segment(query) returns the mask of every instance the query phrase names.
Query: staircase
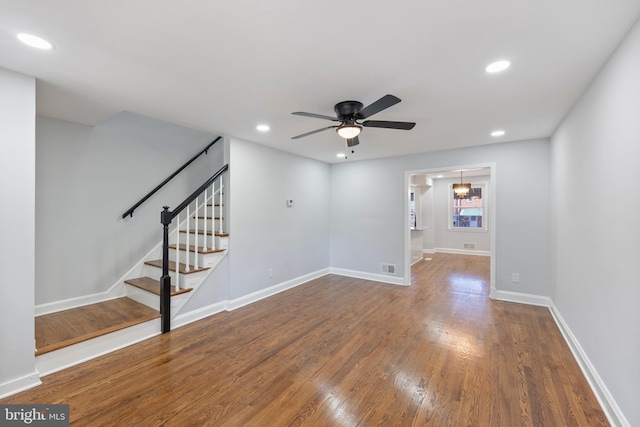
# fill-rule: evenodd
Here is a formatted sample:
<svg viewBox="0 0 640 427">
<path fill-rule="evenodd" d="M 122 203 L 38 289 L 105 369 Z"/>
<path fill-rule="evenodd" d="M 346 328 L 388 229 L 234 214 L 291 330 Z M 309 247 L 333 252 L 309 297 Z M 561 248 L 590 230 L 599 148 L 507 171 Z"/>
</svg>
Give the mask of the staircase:
<svg viewBox="0 0 640 427">
<path fill-rule="evenodd" d="M 220 222 L 223 221 L 221 204 L 208 200 L 205 206 L 198 207 L 196 212 L 182 222 L 169 238 L 175 242 L 169 244 L 169 254 L 168 269 L 172 284 L 170 293 L 171 307 L 171 318 L 175 318 L 179 314 L 181 309 L 205 280 L 222 260 L 227 253 L 229 234 L 212 230 L 220 230 Z M 125 279 L 127 297 L 152 308 L 160 311 L 161 282 L 163 263 L 158 248 L 142 261 L 136 277 Z M 197 221 L 197 227 L 187 229 L 187 221 L 190 225 Z"/>
<path fill-rule="evenodd" d="M 229 242 L 229 233 L 225 231 L 223 177 L 229 168 L 225 165 L 171 212 L 166 206 L 162 213 L 163 241 L 154 248 L 129 271 L 121 283 L 114 285 L 108 293 L 113 296 L 99 303 L 36 317 L 36 366 L 41 374 L 47 374 L 115 350 L 158 334 L 167 332 L 174 326 L 194 321 L 190 314 L 181 312 L 186 303 L 192 298 L 227 254 Z M 180 314 L 184 314 L 187 320 L 174 321 Z M 57 328 L 61 338 L 54 337 Z M 58 326 L 52 327 L 54 320 Z"/>
</svg>

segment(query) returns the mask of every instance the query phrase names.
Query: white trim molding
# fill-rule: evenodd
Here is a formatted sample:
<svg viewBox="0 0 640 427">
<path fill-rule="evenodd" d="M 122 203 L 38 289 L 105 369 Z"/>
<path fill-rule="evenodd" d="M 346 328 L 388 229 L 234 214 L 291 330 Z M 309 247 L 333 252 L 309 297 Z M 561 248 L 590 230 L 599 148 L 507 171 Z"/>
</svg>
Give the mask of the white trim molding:
<svg viewBox="0 0 640 427">
<path fill-rule="evenodd" d="M 19 378 L 0 384 L 0 399 L 4 398 L 17 393 L 33 388 L 42 384 L 39 373 L 37 371 L 23 377 Z"/>
<path fill-rule="evenodd" d="M 217 303 L 206 306 L 189 312 L 180 314 L 175 317 L 172 321 L 171 325 L 172 329 L 180 327 L 219 313 L 227 310 L 227 301 L 222 301 Z"/>
<path fill-rule="evenodd" d="M 491 296 L 491 299 L 508 302 L 513 302 L 523 304 L 547 307 L 550 307 L 552 300 L 548 297 L 530 294 L 515 292 L 500 290 L 496 289 L 494 295 Z"/>
<path fill-rule="evenodd" d="M 431 253 L 442 253 L 457 254 L 470 255 L 487 256 L 491 256 L 491 251 L 477 250 L 462 249 L 442 248 L 435 248 Z M 423 253 L 427 253 L 425 250 Z"/>
<path fill-rule="evenodd" d="M 160 319 L 156 319 L 123 329 L 101 336 L 47 353 L 41 355 L 36 357 L 35 365 L 41 376 L 45 376 L 123 348 L 160 334 Z"/>
<path fill-rule="evenodd" d="M 349 277 L 379 282 L 403 286 L 410 286 L 410 278 L 408 283 L 406 283 L 404 278 L 399 276 L 391 276 L 380 274 L 345 269 L 339 268 L 330 268 L 330 273 L 333 274 Z"/>
<path fill-rule="evenodd" d="M 303 275 L 275 285 L 232 300 L 227 301 L 227 310 L 231 311 L 244 306 L 258 301 L 284 291 L 298 286 L 307 282 L 326 275 L 330 273 L 329 269 L 325 268 L 308 274 Z"/>
</svg>

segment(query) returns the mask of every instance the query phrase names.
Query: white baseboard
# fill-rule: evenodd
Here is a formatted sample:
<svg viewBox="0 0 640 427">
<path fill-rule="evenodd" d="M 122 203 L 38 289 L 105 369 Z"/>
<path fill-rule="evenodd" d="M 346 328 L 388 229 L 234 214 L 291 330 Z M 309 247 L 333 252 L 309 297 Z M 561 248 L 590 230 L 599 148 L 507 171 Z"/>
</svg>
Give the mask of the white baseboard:
<svg viewBox="0 0 640 427">
<path fill-rule="evenodd" d="M 444 248 L 435 248 L 434 250 L 429 252 L 423 251 L 425 253 L 444 253 L 457 254 L 470 255 L 487 256 L 491 256 L 491 251 L 477 250 L 460 249 Z"/>
<path fill-rule="evenodd" d="M 219 313 L 227 310 L 227 301 L 223 301 L 218 303 L 217 303 L 194 310 L 190 312 L 181 314 L 172 319 L 172 323 L 171 325 L 172 329 L 180 327 Z"/>
<path fill-rule="evenodd" d="M 155 319 L 144 323 L 107 334 L 102 336 L 48 353 L 37 356 L 35 365 L 41 376 L 48 375 L 95 358 L 115 351 L 160 334 L 160 319 Z"/>
<path fill-rule="evenodd" d="M 408 286 L 410 285 L 410 283 L 406 283 L 404 277 L 386 275 L 352 270 L 345 269 L 339 268 L 330 268 L 330 273 L 343 276 L 361 279 L 386 283 L 395 285 Z"/>
<path fill-rule="evenodd" d="M 0 384 L 0 399 L 4 398 L 17 393 L 24 391 L 42 384 L 40 380 L 40 376 L 37 371 L 26 376 L 19 378 Z"/>
<path fill-rule="evenodd" d="M 241 297 L 227 302 L 227 310 L 231 311 L 241 307 L 263 299 L 281 292 L 295 287 L 317 278 L 321 277 L 330 273 L 328 268 L 325 268 L 278 284 L 270 287 Z"/>
<path fill-rule="evenodd" d="M 577 339 L 559 312 L 552 300 L 549 308 L 553 317 L 575 358 L 611 425 L 616 426 L 629 427 L 631 426 L 595 368 Z"/>
<path fill-rule="evenodd" d="M 547 307 L 550 307 L 552 300 L 548 297 L 530 294 L 507 291 L 499 290 L 495 290 L 494 294 L 490 297 L 493 299 L 502 301 L 519 303 L 523 304 Z"/>
<path fill-rule="evenodd" d="M 117 289 L 112 288 L 104 292 L 66 299 L 49 303 L 41 304 L 35 306 L 35 317 L 43 315 L 71 309 L 92 304 L 111 300 L 125 296 L 124 288 Z"/>
</svg>

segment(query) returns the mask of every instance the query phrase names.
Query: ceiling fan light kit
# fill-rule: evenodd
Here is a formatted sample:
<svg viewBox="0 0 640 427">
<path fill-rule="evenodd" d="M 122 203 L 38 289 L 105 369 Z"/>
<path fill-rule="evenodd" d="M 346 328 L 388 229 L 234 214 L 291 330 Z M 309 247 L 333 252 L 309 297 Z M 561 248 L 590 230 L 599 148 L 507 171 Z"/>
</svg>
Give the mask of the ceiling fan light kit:
<svg viewBox="0 0 640 427">
<path fill-rule="evenodd" d="M 293 112 L 292 114 L 340 122 L 340 124 L 326 127 L 292 137 L 292 139 L 297 139 L 311 135 L 329 129 L 335 129 L 339 136 L 345 139 L 349 149 L 359 144 L 358 136 L 365 127 L 372 127 L 392 129 L 408 130 L 413 129 L 416 123 L 410 122 L 382 121 L 359 121 L 369 117 L 400 102 L 400 99 L 392 95 L 386 95 L 364 108 L 360 101 L 344 101 L 337 103 L 334 107 L 336 117 L 304 112 Z"/>
<path fill-rule="evenodd" d="M 338 127 L 336 130 L 339 136 L 345 139 L 352 139 L 359 135 L 363 127 L 358 125 L 352 124 L 345 124 Z"/>
</svg>

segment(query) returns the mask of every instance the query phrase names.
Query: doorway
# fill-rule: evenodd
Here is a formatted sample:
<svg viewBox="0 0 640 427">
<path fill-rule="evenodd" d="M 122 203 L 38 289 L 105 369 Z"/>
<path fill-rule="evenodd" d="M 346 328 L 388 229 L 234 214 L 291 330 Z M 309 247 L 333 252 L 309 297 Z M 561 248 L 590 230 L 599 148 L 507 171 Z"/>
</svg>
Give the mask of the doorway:
<svg viewBox="0 0 640 427">
<path fill-rule="evenodd" d="M 438 252 L 490 256 L 490 298 L 495 296 L 495 217 L 496 195 L 495 164 L 475 164 L 406 171 L 404 193 L 406 197 L 404 221 L 404 239 L 405 285 L 411 285 L 411 266 Z M 456 196 L 453 185 L 459 183 L 471 184 L 470 192 Z"/>
</svg>

